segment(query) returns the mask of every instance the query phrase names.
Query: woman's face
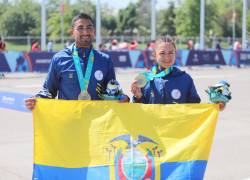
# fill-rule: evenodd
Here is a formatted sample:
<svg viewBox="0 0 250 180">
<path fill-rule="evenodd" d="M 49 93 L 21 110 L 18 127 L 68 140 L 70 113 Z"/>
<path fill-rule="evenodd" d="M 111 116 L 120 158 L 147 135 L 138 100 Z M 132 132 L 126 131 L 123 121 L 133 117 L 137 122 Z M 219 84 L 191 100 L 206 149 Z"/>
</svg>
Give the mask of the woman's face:
<svg viewBox="0 0 250 180">
<path fill-rule="evenodd" d="M 155 52 L 156 60 L 159 65 L 164 68 L 167 68 L 171 66 L 175 63 L 175 57 L 176 51 L 174 45 L 170 42 L 159 42 L 161 43 L 157 44 Z"/>
</svg>

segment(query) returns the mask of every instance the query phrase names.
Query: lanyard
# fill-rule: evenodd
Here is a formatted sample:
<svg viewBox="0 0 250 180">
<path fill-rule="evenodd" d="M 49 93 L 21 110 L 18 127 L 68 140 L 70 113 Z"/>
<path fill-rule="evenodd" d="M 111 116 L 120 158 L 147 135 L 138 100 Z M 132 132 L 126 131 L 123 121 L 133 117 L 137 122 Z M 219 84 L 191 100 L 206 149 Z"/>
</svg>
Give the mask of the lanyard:
<svg viewBox="0 0 250 180">
<path fill-rule="evenodd" d="M 94 57 L 93 50 L 91 50 L 88 58 L 88 62 L 85 74 L 85 76 L 83 76 L 82 67 L 81 69 L 80 59 L 78 55 L 77 49 L 74 43 L 73 48 L 73 57 L 74 63 L 76 70 L 78 78 L 78 79 L 80 86 L 81 92 L 83 92 L 87 91 L 88 86 L 92 70 L 94 59 Z"/>
<path fill-rule="evenodd" d="M 164 70 L 157 74 L 157 68 L 158 66 L 156 65 L 152 67 L 151 71 L 143 73 L 143 74 L 148 82 L 149 81 L 150 81 L 154 79 L 155 78 L 163 77 L 167 75 L 172 72 L 173 68 L 174 67 L 170 67 Z"/>
<path fill-rule="evenodd" d="M 167 75 L 172 72 L 173 68 L 172 66 L 168 68 L 167 68 L 159 73 L 157 74 L 156 75 L 157 71 L 157 67 L 159 66 L 156 65 L 152 67 L 151 72 L 154 74 L 154 78 L 161 77 L 163 77 Z"/>
</svg>

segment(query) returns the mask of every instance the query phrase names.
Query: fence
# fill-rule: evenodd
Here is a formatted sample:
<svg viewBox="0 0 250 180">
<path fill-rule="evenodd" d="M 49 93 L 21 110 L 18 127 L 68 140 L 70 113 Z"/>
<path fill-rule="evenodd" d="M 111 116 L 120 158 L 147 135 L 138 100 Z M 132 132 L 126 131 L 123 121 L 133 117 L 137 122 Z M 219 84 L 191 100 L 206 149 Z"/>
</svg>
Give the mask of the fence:
<svg viewBox="0 0 250 180">
<path fill-rule="evenodd" d="M 6 50 L 11 51 L 28 51 L 30 50 L 32 41 L 37 40 L 40 42 L 40 36 L 29 36 L 17 37 L 13 37 L 7 36 L 9 37 L 2 37 L 6 43 Z M 150 37 L 146 36 L 114 36 L 110 37 L 102 37 L 102 42 L 106 44 L 108 48 L 112 39 L 117 39 L 119 43 L 120 42 L 128 42 L 128 43 L 134 40 L 138 42 L 139 44 L 138 49 L 142 50 L 146 48 L 147 43 L 150 42 Z M 211 36 L 209 37 L 205 37 L 205 45 L 206 49 L 215 49 L 216 43 L 220 42 L 221 47 L 224 49 L 232 49 L 233 39 L 230 37 L 219 37 Z M 57 51 L 63 48 L 68 44 L 73 41 L 72 37 L 64 37 L 64 41 L 63 43 L 60 37 L 55 37 L 57 38 L 48 38 L 47 37 L 46 42 L 52 42 L 54 51 Z M 176 42 L 177 48 L 182 49 L 186 49 L 188 40 L 192 41 L 194 47 L 199 41 L 199 37 L 184 37 L 176 36 L 174 38 Z M 240 42 L 241 42 L 241 38 L 235 38 L 235 42 L 236 40 Z"/>
<path fill-rule="evenodd" d="M 212 50 L 207 51 L 197 50 L 178 50 L 176 58 L 176 66 L 197 66 L 208 65 L 212 66 L 225 65 L 234 65 L 239 67 L 242 65 L 250 65 L 250 51 L 240 51 L 224 50 L 220 51 Z M 5 52 L 0 52 L 0 72 L 32 72 L 36 71 L 41 72 L 47 72 L 50 63 L 53 56 L 56 52 L 23 52 L 7 51 Z M 154 60 L 152 56 L 152 51 L 145 51 L 136 50 L 132 51 L 105 51 L 111 58 L 115 67 L 134 68 L 150 68 L 154 64 Z"/>
</svg>

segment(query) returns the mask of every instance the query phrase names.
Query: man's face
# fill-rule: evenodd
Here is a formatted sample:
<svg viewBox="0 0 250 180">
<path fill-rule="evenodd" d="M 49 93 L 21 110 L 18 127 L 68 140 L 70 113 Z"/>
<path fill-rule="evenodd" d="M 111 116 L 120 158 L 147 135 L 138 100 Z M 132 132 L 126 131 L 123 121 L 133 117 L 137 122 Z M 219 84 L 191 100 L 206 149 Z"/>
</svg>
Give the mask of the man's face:
<svg viewBox="0 0 250 180">
<path fill-rule="evenodd" d="M 166 68 L 170 67 L 171 66 L 175 63 L 175 49 L 172 43 L 168 43 L 162 42 L 158 44 L 156 48 L 156 52 L 155 53 L 157 62 L 161 67 Z"/>
<path fill-rule="evenodd" d="M 72 29 L 72 34 L 75 40 L 76 45 L 78 48 L 81 47 L 89 47 L 92 43 L 93 38 L 94 40 L 95 32 L 94 27 L 91 21 L 92 20 L 86 19 L 77 19 L 79 20 L 75 21 L 74 26 Z"/>
</svg>

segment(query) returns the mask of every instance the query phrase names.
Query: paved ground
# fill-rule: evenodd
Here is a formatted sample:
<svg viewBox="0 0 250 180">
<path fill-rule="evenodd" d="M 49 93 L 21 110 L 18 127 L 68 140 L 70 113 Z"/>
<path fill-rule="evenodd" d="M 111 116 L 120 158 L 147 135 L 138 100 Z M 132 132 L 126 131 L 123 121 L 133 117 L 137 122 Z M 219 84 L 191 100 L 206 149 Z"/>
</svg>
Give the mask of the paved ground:
<svg viewBox="0 0 250 180">
<path fill-rule="evenodd" d="M 186 69 L 193 77 L 199 93 L 203 102 L 208 102 L 207 97 L 204 91 L 208 86 L 217 82 L 222 79 L 227 80 L 231 83 L 231 87 L 233 98 L 231 102 L 227 106 L 226 110 L 220 113 L 219 120 L 217 125 L 215 137 L 205 177 L 208 180 L 245 180 L 250 179 L 250 115 L 249 106 L 250 98 L 249 94 L 250 84 L 250 68 L 244 68 L 238 69 L 229 67 L 220 69 L 208 68 L 202 68 Z M 31 180 L 33 157 L 33 142 L 32 119 L 31 113 L 27 113 L 0 108 L 0 180 Z M 5 79 L 0 79 L 0 91 L 18 92 L 22 93 L 31 94 L 37 92 L 41 85 L 45 76 L 44 74 L 35 73 L 31 74 L 7 74 Z M 117 77 L 123 88 L 126 94 L 130 94 L 129 87 L 132 80 L 140 70 L 128 69 L 117 69 Z"/>
</svg>

